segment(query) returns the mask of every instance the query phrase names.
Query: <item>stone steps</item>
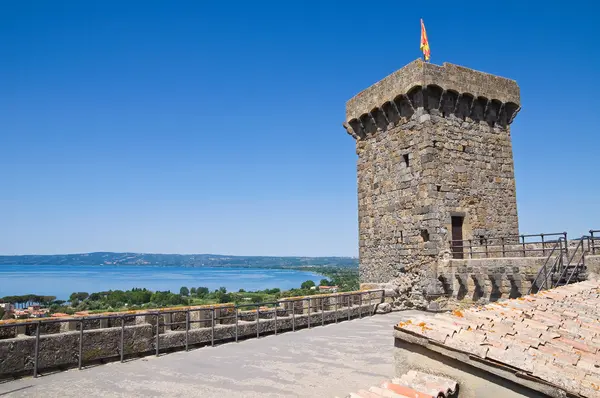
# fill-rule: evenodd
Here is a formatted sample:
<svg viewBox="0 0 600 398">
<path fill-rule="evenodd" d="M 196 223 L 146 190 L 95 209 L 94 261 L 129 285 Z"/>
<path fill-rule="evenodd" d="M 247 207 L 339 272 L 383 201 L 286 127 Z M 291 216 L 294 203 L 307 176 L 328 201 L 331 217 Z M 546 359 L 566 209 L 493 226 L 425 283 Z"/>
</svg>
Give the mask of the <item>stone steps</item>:
<svg viewBox="0 0 600 398">
<path fill-rule="evenodd" d="M 458 389 L 458 383 L 454 380 L 413 370 L 411 370 L 399 378 L 395 378 L 390 381 L 385 381 L 379 386 L 370 387 L 368 390 L 362 389 L 349 394 L 344 398 L 379 398 L 383 397 L 396 398 L 422 398 L 455 397 Z"/>
</svg>

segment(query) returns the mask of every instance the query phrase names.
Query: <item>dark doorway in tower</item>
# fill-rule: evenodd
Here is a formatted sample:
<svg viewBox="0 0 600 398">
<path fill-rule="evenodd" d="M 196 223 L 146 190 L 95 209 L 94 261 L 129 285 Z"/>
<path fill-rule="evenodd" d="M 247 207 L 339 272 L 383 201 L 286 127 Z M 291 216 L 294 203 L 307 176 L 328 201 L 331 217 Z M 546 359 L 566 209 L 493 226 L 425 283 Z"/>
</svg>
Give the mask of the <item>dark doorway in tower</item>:
<svg viewBox="0 0 600 398">
<path fill-rule="evenodd" d="M 463 223 L 464 217 L 460 216 L 451 216 L 452 232 L 452 240 L 451 245 L 453 257 L 455 259 L 463 259 Z"/>
</svg>

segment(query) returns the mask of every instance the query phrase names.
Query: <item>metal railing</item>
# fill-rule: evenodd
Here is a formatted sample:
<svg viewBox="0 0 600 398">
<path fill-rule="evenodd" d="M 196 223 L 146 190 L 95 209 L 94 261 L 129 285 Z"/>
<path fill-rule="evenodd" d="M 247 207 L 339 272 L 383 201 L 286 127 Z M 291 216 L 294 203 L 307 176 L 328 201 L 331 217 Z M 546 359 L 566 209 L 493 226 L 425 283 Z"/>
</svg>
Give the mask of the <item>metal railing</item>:
<svg viewBox="0 0 600 398">
<path fill-rule="evenodd" d="M 532 294 L 534 289 L 541 290 L 549 288 L 546 284 L 552 285 L 552 275 L 558 270 L 562 268 L 563 254 L 563 244 L 566 246 L 567 241 L 563 243 L 563 239 L 559 238 L 558 242 L 555 242 L 550 252 L 543 265 L 538 272 L 531 285 L 527 294 Z M 548 268 L 548 263 L 554 258 L 552 266 Z M 541 277 L 541 283 L 539 282 Z"/>
<path fill-rule="evenodd" d="M 251 335 L 240 333 L 240 325 L 256 324 L 256 339 L 261 337 L 261 324 L 274 324 L 271 329 L 263 328 L 262 334 L 274 333 L 276 335 L 284 331 L 294 331 L 303 327 L 311 328 L 316 324 L 311 322 L 311 318 L 317 316 L 318 320 L 317 324 L 323 325 L 331 323 L 374 315 L 375 305 L 384 301 L 384 289 L 363 291 L 287 298 L 272 302 L 232 304 L 149 311 L 145 312 L 124 313 L 73 318 L 43 319 L 32 321 L 0 323 L 0 331 L 5 328 L 35 328 L 35 340 L 33 356 L 33 377 L 38 377 L 40 367 L 41 329 L 49 325 L 70 323 L 78 332 L 77 368 L 82 369 L 84 365 L 85 352 L 84 345 L 86 324 L 103 321 L 107 326 L 92 330 L 115 329 L 109 323 L 116 324 L 120 329 L 118 347 L 118 353 L 99 358 L 94 358 L 93 361 L 118 358 L 122 363 L 125 358 L 126 330 L 131 327 L 140 326 L 137 322 L 137 317 L 147 317 L 144 324 L 152 326 L 154 343 L 154 354 L 159 357 L 161 350 L 183 348 L 189 351 L 190 341 L 190 333 L 194 324 L 202 324 L 194 330 L 205 330 L 210 328 L 210 339 L 195 342 L 194 345 L 215 345 L 215 340 L 230 341 L 229 337 L 217 336 L 216 330 L 225 327 L 233 328 L 234 341 L 238 342 L 240 338 L 251 338 Z M 166 336 L 166 328 L 183 328 L 185 339 L 183 345 L 170 346 L 165 348 L 161 347 L 161 336 Z M 126 353 L 133 356 L 148 355 L 146 351 Z M 62 364 L 46 364 L 45 368 L 52 368 Z M 7 375 L 21 373 L 28 369 L 21 369 Z M 46 337 L 65 332 L 45 333 Z M 299 318 L 306 318 L 304 325 L 298 322 Z M 173 319 L 184 315 L 184 320 L 178 321 Z M 244 321 L 249 317 L 255 317 L 254 321 Z M 133 320 L 133 324 L 127 326 L 125 322 Z M 8 374 L 0 372 L 0 378 Z M 261 315 L 270 317 L 261 319 Z"/>
<path fill-rule="evenodd" d="M 585 247 L 584 243 L 587 239 L 589 243 L 588 237 L 584 236 L 585 237 L 581 237 L 577 245 L 573 251 L 571 256 L 563 267 L 559 277 L 553 282 L 553 287 L 564 284 L 569 284 L 571 281 L 574 275 L 578 275 L 581 270 L 585 270 Z M 573 264 L 573 260 L 577 257 L 577 261 Z M 568 273 L 568 277 L 564 283 L 563 282 Z M 580 251 L 580 254 L 577 252 Z"/>
<path fill-rule="evenodd" d="M 454 240 L 449 241 L 453 259 L 462 259 L 468 256 L 467 259 L 480 258 L 519 257 L 533 256 L 536 257 L 546 256 L 546 253 L 551 251 L 554 245 L 562 239 L 567 243 L 567 232 L 559 233 L 547 233 L 524 235 L 513 235 L 497 237 L 486 237 L 482 236 L 474 239 Z"/>
<path fill-rule="evenodd" d="M 595 255 L 596 254 L 600 254 L 600 230 L 590 230 L 589 232 L 590 234 L 588 240 L 588 244 L 589 252 Z"/>
</svg>

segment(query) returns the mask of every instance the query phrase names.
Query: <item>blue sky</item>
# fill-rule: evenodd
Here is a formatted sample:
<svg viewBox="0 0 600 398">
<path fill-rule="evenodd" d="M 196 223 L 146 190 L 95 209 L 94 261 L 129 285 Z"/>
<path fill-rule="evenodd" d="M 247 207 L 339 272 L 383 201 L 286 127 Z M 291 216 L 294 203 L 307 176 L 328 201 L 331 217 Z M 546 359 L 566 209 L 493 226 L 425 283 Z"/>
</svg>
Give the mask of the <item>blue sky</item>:
<svg viewBox="0 0 600 398">
<path fill-rule="evenodd" d="M 599 48 L 600 26 L 594 19 L 600 10 L 593 2 L 570 1 L 566 7 L 548 2 L 403 2 L 395 0 L 375 3 L 350 1 L 254 2 L 144 1 L 27 1 L 0 3 L 0 254 L 121 251 L 271 255 L 356 255 L 358 242 L 355 153 L 354 143 L 341 126 L 347 99 L 419 56 L 419 18 L 425 19 L 434 63 L 449 62 L 515 79 L 521 87 L 522 109 L 512 127 L 520 224 L 522 233 L 567 231 L 575 236 L 600 226 L 598 168 Z"/>
</svg>

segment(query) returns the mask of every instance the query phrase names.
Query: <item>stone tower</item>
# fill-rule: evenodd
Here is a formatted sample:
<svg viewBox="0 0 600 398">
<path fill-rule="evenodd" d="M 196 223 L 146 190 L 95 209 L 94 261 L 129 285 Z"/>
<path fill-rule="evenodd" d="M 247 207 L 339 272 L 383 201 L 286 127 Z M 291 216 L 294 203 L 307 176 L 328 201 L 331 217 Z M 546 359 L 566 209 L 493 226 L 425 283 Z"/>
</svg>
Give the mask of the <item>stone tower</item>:
<svg viewBox="0 0 600 398">
<path fill-rule="evenodd" d="M 520 108 L 520 90 L 515 81 L 447 63 L 439 66 L 416 60 L 358 94 L 347 102 L 345 129 L 356 140 L 359 212 L 359 249 L 361 282 L 380 283 L 389 281 L 406 273 L 425 272 L 434 278 L 438 259 L 462 256 L 462 245 L 456 240 L 518 235 L 518 223 L 510 125 Z"/>
</svg>

